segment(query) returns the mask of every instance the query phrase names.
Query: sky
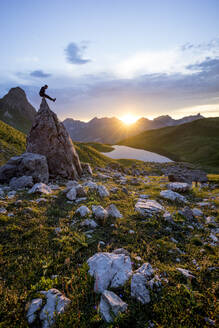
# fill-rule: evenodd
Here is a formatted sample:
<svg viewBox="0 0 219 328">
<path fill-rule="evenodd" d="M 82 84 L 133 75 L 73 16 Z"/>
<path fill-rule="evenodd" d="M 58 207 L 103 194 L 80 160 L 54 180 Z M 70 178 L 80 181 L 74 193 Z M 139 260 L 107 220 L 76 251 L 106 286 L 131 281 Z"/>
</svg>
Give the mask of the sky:
<svg viewBox="0 0 219 328">
<path fill-rule="evenodd" d="M 30 102 L 38 109 L 40 104 L 39 90 L 42 85 L 48 84 L 47 94 L 58 99 L 55 103 L 49 104 L 62 120 L 67 117 L 87 121 L 95 117 L 122 117 L 127 114 L 139 117 L 153 118 L 162 115 L 170 115 L 175 118 L 200 113 L 206 116 L 219 116 L 219 0 L 50 0 L 0 0 L 0 37 L 1 41 L 0 62 L 0 97 L 12 87 L 20 86 L 24 89 Z"/>
</svg>

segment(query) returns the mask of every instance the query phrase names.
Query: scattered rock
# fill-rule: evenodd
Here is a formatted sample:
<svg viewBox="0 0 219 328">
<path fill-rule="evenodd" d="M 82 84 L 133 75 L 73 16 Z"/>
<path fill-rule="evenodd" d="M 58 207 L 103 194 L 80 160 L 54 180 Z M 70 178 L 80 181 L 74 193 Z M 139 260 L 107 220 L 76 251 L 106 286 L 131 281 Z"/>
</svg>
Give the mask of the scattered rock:
<svg viewBox="0 0 219 328">
<path fill-rule="evenodd" d="M 135 210 L 143 216 L 146 217 L 150 217 L 154 215 L 156 215 L 162 212 L 164 212 L 164 207 L 157 202 L 158 201 L 152 200 L 147 200 L 139 199 L 135 206 Z"/>
<path fill-rule="evenodd" d="M 173 191 L 178 192 L 185 192 L 190 190 L 191 188 L 191 184 L 180 182 L 172 182 L 173 183 L 169 183 L 167 186 L 167 188 Z"/>
<path fill-rule="evenodd" d="M 198 216 L 199 217 L 203 216 L 203 212 L 199 209 L 197 208 L 193 208 L 195 209 L 192 209 L 193 216 Z"/>
<path fill-rule="evenodd" d="M 84 186 L 79 185 L 77 186 L 76 187 L 76 191 L 77 197 L 86 197 L 87 194 L 84 188 L 82 187 Z"/>
<path fill-rule="evenodd" d="M 50 109 L 44 97 L 41 103 L 40 108 L 35 117 L 35 121 L 33 125 L 27 138 L 27 151 L 30 152 L 46 156 L 49 169 L 49 173 L 50 177 L 55 177 L 60 176 L 64 178 L 68 178 L 78 179 L 82 174 L 82 170 L 79 158 L 71 139 L 66 129 L 62 123 L 58 119 L 56 114 L 50 110 Z"/>
<path fill-rule="evenodd" d="M 68 192 L 66 195 L 67 199 L 69 199 L 71 201 L 75 200 L 77 196 L 77 192 L 76 187 L 72 187 Z"/>
<path fill-rule="evenodd" d="M 108 323 L 113 321 L 113 313 L 116 317 L 117 316 L 119 312 L 125 312 L 128 306 L 126 303 L 121 300 L 121 298 L 111 291 L 106 290 L 102 293 L 101 297 L 100 306 L 100 312 L 103 319 Z"/>
<path fill-rule="evenodd" d="M 78 214 L 80 214 L 81 217 L 84 217 L 90 214 L 90 211 L 88 207 L 86 206 L 80 206 L 76 211 L 75 213 Z"/>
<path fill-rule="evenodd" d="M 206 218 L 206 224 L 215 224 L 216 222 L 215 221 L 215 217 L 209 216 Z"/>
<path fill-rule="evenodd" d="M 0 208 L 0 214 L 6 214 L 7 212 L 8 211 L 4 208 Z"/>
<path fill-rule="evenodd" d="M 90 219 L 88 219 L 84 220 L 81 224 L 83 226 L 88 226 L 92 228 L 96 228 L 98 225 L 94 220 Z"/>
<path fill-rule="evenodd" d="M 17 191 L 13 190 L 9 192 L 7 196 L 9 200 L 10 199 L 11 199 L 15 197 L 16 193 L 16 192 Z"/>
<path fill-rule="evenodd" d="M 35 321 L 36 317 L 36 313 L 42 306 L 42 299 L 40 298 L 35 298 L 37 299 L 33 299 L 30 304 L 28 309 L 27 316 L 28 323 L 31 324 Z"/>
<path fill-rule="evenodd" d="M 10 188 L 15 190 L 27 188 L 25 187 L 32 187 L 33 185 L 33 180 L 32 176 L 21 176 L 23 177 L 19 177 L 17 178 L 15 177 L 10 180 L 10 185 L 9 183 Z"/>
<path fill-rule="evenodd" d="M 165 199 L 172 200 L 170 201 L 175 201 L 185 203 L 187 202 L 186 198 L 178 193 L 171 190 L 164 190 L 160 192 L 160 196 Z"/>
<path fill-rule="evenodd" d="M 186 207 L 178 211 L 178 213 L 187 219 L 187 220 L 192 221 L 194 217 L 193 212 L 187 205 Z"/>
<path fill-rule="evenodd" d="M 195 276 L 191 274 L 192 273 L 188 270 L 182 268 L 178 268 L 176 269 L 184 275 L 182 276 L 185 276 L 187 278 L 192 278 L 190 279 L 195 278 Z"/>
<path fill-rule="evenodd" d="M 92 176 L 93 174 L 92 169 L 89 163 L 81 163 L 82 170 L 82 174 L 84 175 L 88 175 Z"/>
<path fill-rule="evenodd" d="M 106 209 L 107 213 L 108 211 L 108 216 L 110 216 L 114 218 L 122 218 L 122 214 L 120 212 L 114 204 L 109 205 Z"/>
<path fill-rule="evenodd" d="M 26 152 L 19 156 L 13 157 L 4 165 L 0 168 L 0 182 L 5 183 L 9 183 L 9 182 L 13 177 L 32 176 L 34 182 L 40 182 L 47 183 L 48 181 L 49 175 L 47 161 L 45 156 Z"/>
<path fill-rule="evenodd" d="M 98 189 L 98 185 L 94 182 L 92 181 L 88 181 L 84 183 L 83 186 L 88 187 L 89 191 L 97 190 Z"/>
<path fill-rule="evenodd" d="M 95 217 L 96 218 L 102 220 L 103 220 L 108 217 L 108 212 L 101 206 L 99 205 L 95 206 L 97 205 L 92 205 L 92 212 Z"/>
<path fill-rule="evenodd" d="M 150 302 L 150 293 L 148 289 L 146 287 L 147 278 L 141 273 L 136 273 L 132 276 L 131 283 L 131 296 L 135 298 L 143 304 L 146 304 Z"/>
<path fill-rule="evenodd" d="M 115 288 L 123 286 L 132 274 L 132 270 L 131 261 L 130 257 L 123 254 L 119 254 L 111 253 L 104 252 L 104 253 L 100 252 L 89 258 L 87 262 L 89 266 L 89 274 L 95 278 L 94 291 L 98 293 L 103 293 L 109 286 Z"/>
<path fill-rule="evenodd" d="M 109 197 L 110 193 L 109 195 L 109 192 L 106 187 L 102 185 L 98 185 L 97 191 L 100 197 L 102 198 Z"/>
<path fill-rule="evenodd" d="M 37 193 L 50 194 L 52 191 L 49 186 L 43 183 L 37 183 L 27 192 L 31 194 L 32 193 Z"/>
<path fill-rule="evenodd" d="M 44 203 L 49 201 L 45 198 L 38 198 L 37 200 L 36 198 L 36 203 Z"/>
<path fill-rule="evenodd" d="M 41 291 L 40 293 L 46 296 L 46 303 L 43 308 L 42 307 L 42 300 L 41 298 L 33 299 L 29 306 L 27 316 L 28 322 L 29 324 L 33 324 L 37 317 L 40 309 L 43 309 L 40 311 L 39 318 L 42 323 L 42 327 L 44 328 L 48 328 L 52 326 L 53 325 L 55 321 L 55 317 L 61 313 L 63 313 L 71 302 L 70 299 L 66 298 L 61 292 L 56 289 L 53 288 L 47 291 Z"/>
</svg>

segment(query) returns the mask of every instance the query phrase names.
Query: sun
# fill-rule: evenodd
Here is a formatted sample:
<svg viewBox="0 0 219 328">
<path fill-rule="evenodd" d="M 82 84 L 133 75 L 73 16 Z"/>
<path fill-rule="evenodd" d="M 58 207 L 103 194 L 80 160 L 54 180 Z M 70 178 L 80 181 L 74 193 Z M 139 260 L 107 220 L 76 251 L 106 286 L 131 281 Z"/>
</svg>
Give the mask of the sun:
<svg viewBox="0 0 219 328">
<path fill-rule="evenodd" d="M 128 114 L 126 115 L 121 118 L 122 122 L 126 124 L 126 125 L 130 125 L 136 122 L 137 121 L 137 117 L 134 116 L 130 114 Z"/>
</svg>

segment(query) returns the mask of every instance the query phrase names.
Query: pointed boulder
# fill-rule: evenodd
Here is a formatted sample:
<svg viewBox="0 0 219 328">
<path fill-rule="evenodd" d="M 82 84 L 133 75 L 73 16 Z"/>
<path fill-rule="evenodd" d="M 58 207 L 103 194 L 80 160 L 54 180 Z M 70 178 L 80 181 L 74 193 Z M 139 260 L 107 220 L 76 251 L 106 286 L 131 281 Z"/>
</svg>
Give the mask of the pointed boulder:
<svg viewBox="0 0 219 328">
<path fill-rule="evenodd" d="M 41 154 L 46 156 L 48 164 L 50 177 L 55 177 L 60 176 L 64 178 L 71 179 L 77 179 L 82 175 L 82 170 L 79 158 L 71 139 L 63 124 L 59 121 L 56 114 L 52 111 L 50 109 L 45 99 L 43 98 L 41 103 L 40 108 L 35 118 L 35 121 L 33 125 L 27 138 L 27 151 L 29 152 Z"/>
</svg>

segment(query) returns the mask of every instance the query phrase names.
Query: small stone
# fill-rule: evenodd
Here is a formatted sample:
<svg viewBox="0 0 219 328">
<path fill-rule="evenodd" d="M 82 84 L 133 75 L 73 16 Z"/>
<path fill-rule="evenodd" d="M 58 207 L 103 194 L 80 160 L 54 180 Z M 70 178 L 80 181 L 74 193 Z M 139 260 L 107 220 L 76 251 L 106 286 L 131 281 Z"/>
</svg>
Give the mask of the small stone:
<svg viewBox="0 0 219 328">
<path fill-rule="evenodd" d="M 132 276 L 131 283 L 131 296 L 135 298 L 143 304 L 146 304 L 150 302 L 150 293 L 148 289 L 146 288 L 146 284 L 147 280 L 145 276 L 141 273 L 136 273 Z"/>
<path fill-rule="evenodd" d="M 44 203 L 49 201 L 45 198 L 38 198 L 37 200 L 36 198 L 36 203 L 43 203 L 44 201 Z"/>
<path fill-rule="evenodd" d="M 94 220 L 90 219 L 88 219 L 84 220 L 81 224 L 83 226 L 88 226 L 92 228 L 96 228 L 98 225 Z"/>
<path fill-rule="evenodd" d="M 188 270 L 181 268 L 177 268 L 177 270 L 183 274 L 186 278 L 192 278 L 190 279 L 195 278 L 195 276 L 191 274 L 192 273 Z"/>
<path fill-rule="evenodd" d="M 185 203 L 187 202 L 186 198 L 178 193 L 171 190 L 164 190 L 160 192 L 160 196 L 165 199 L 172 200 L 170 201 L 175 201 Z"/>
<path fill-rule="evenodd" d="M 108 216 L 111 216 L 113 218 L 122 218 L 122 214 L 120 212 L 114 204 L 109 205 L 106 209 L 107 213 L 108 211 Z"/>
<path fill-rule="evenodd" d="M 92 212 L 94 216 L 98 219 L 103 220 L 107 218 L 108 217 L 108 213 L 102 206 L 98 205 L 99 206 L 93 205 L 92 206 Z"/>
<path fill-rule="evenodd" d="M 35 312 L 39 310 L 41 308 L 42 304 L 42 299 L 40 298 L 35 298 L 37 299 L 33 299 L 30 304 L 28 308 L 27 317 L 28 323 L 31 324 L 35 321 L 36 317 L 36 313 Z"/>
<path fill-rule="evenodd" d="M 75 200 L 77 196 L 77 192 L 76 187 L 72 187 L 68 192 L 66 195 L 67 199 L 69 199 L 71 201 Z"/>
<path fill-rule="evenodd" d="M 88 216 L 90 213 L 90 211 L 88 207 L 86 206 L 80 206 L 76 211 L 75 213 L 80 215 L 82 217 Z"/>
<path fill-rule="evenodd" d="M 16 193 L 16 192 L 17 191 L 13 190 L 9 192 L 7 196 L 8 196 L 8 199 L 11 199 L 15 197 Z"/>
<path fill-rule="evenodd" d="M 157 201 L 153 200 L 147 200 L 139 199 L 136 204 L 135 206 L 135 210 L 143 216 L 146 217 L 150 217 L 154 215 L 158 214 L 162 212 L 164 212 L 164 210 L 163 206 L 158 203 Z"/>
<path fill-rule="evenodd" d="M 31 194 L 32 193 L 37 193 L 50 194 L 52 191 L 49 186 L 43 183 L 37 183 L 27 192 Z"/>
<path fill-rule="evenodd" d="M 196 216 L 200 217 L 203 216 L 203 213 L 200 209 L 194 208 L 192 210 L 194 216 L 196 217 Z"/>
<path fill-rule="evenodd" d="M 119 296 L 118 296 L 113 292 L 106 290 L 102 293 L 101 297 L 100 306 L 100 311 L 101 315 L 106 322 L 108 322 L 108 323 L 113 321 L 113 316 L 112 318 L 113 313 L 116 317 L 117 316 L 119 312 L 125 312 L 128 306 L 125 302 L 123 302 Z"/>
<path fill-rule="evenodd" d="M 191 184 L 180 182 L 171 182 L 173 183 L 169 183 L 167 186 L 167 188 L 175 192 L 185 192 L 190 190 L 191 188 Z"/>
<path fill-rule="evenodd" d="M 0 208 L 0 214 L 6 214 L 7 212 L 8 211 L 4 208 Z"/>
<path fill-rule="evenodd" d="M 129 232 L 129 234 L 135 234 L 135 231 L 130 229 Z"/>
<path fill-rule="evenodd" d="M 97 191 L 100 197 L 102 198 L 109 197 L 110 193 L 109 195 L 109 192 L 106 187 L 102 185 L 98 185 L 98 187 Z"/>
</svg>

